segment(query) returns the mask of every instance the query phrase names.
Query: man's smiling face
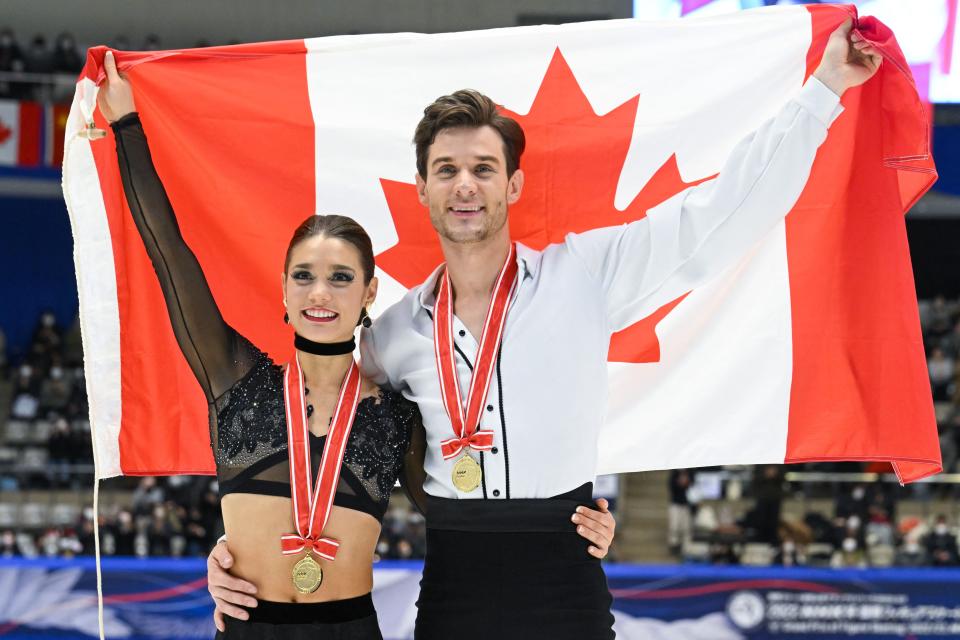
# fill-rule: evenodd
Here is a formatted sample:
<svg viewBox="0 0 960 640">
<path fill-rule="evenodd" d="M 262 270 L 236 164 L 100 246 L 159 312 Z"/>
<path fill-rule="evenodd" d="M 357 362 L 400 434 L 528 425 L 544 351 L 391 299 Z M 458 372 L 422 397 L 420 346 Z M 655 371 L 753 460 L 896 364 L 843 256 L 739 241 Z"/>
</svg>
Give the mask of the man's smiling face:
<svg viewBox="0 0 960 640">
<path fill-rule="evenodd" d="M 417 186 L 420 202 L 428 208 L 432 226 L 442 238 L 454 243 L 475 243 L 487 240 L 505 228 L 508 207 L 519 199 L 523 181 L 522 172 L 518 170 L 508 178 L 503 141 L 499 133 L 490 126 L 449 128 L 438 132 L 427 156 L 426 178 L 417 175 Z"/>
</svg>

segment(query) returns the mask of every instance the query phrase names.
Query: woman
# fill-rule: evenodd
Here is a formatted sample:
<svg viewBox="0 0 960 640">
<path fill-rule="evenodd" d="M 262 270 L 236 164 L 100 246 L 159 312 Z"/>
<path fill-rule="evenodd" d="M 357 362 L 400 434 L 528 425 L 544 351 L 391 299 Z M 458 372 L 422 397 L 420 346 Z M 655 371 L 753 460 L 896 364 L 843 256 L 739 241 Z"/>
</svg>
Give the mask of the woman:
<svg viewBox="0 0 960 640">
<path fill-rule="evenodd" d="M 286 321 L 295 329 L 296 358 L 284 369 L 225 323 L 195 257 L 183 241 L 173 211 L 153 164 L 129 83 L 118 75 L 112 53 L 106 54 L 107 82 L 98 95 L 99 106 L 114 130 L 122 180 L 129 207 L 158 276 L 177 340 L 209 403 L 211 436 L 220 487 L 222 513 L 235 559 L 234 574 L 257 584 L 259 601 L 246 622 L 228 616 L 224 638 L 257 638 L 280 634 L 285 638 L 381 639 L 371 598 L 373 557 L 389 496 L 411 445 L 413 431 L 421 429 L 417 407 L 395 392 L 381 389 L 360 375 L 353 358 L 354 332 L 377 293 L 371 240 L 356 222 L 343 216 L 311 216 L 297 228 L 288 248 L 282 281 Z M 324 488 L 333 493 L 331 505 L 324 516 Z M 322 458 L 324 467 L 318 485 L 304 489 L 318 474 Z M 296 452 L 293 474 L 287 452 Z M 422 470 L 422 459 L 408 468 Z M 309 470 L 303 459 L 309 449 Z M 292 494 L 300 494 L 294 508 Z"/>
</svg>

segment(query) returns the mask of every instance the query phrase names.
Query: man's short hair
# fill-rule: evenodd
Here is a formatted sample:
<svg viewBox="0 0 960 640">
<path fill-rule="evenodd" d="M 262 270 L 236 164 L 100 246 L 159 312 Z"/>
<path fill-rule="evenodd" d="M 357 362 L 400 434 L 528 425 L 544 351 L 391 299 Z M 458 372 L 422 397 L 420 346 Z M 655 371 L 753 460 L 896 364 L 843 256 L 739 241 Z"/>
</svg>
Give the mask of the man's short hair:
<svg viewBox="0 0 960 640">
<path fill-rule="evenodd" d="M 503 140 L 508 178 L 519 168 L 520 159 L 525 147 L 525 134 L 517 121 L 502 114 L 495 102 L 485 95 L 472 89 L 463 89 L 437 99 L 424 109 L 424 116 L 418 124 L 414 135 L 417 169 L 421 177 L 427 179 L 427 161 L 429 149 L 440 132 L 447 129 L 463 127 L 474 128 L 489 126 L 496 130 Z"/>
</svg>

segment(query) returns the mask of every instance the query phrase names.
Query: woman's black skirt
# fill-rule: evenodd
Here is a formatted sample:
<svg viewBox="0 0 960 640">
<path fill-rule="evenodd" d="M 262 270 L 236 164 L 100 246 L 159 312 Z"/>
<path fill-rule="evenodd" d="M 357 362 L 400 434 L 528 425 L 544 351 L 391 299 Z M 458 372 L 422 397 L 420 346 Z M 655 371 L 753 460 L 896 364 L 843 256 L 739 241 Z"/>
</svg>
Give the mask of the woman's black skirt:
<svg viewBox="0 0 960 640">
<path fill-rule="evenodd" d="M 586 553 L 590 543 L 579 535 L 570 519 L 578 505 L 593 507 L 590 483 L 568 493 L 551 499 L 461 500 L 427 498 L 427 549 L 418 608 L 415 639 L 420 640 L 532 640 L 542 638 L 554 640 L 605 640 L 614 638 L 611 597 L 600 561 Z"/>
<path fill-rule="evenodd" d="M 250 615 L 249 620 L 243 621 L 225 615 L 226 631 L 217 633 L 216 640 L 362 640 L 383 640 L 370 593 L 356 598 L 328 602 L 310 603 L 286 603 L 266 601 L 258 601 L 258 607 L 246 609 Z"/>
</svg>

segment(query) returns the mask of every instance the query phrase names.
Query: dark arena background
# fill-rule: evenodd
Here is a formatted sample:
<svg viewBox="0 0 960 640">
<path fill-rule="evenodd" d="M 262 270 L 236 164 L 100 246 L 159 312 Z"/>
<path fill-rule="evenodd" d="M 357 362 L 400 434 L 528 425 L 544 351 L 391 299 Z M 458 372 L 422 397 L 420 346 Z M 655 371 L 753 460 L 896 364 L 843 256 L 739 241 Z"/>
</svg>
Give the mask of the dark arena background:
<svg viewBox="0 0 960 640">
<path fill-rule="evenodd" d="M 551 23 L 630 18 L 657 19 L 734 11 L 777 2 L 722 0 L 527 0 L 380 2 L 209 0 L 193 2 L 6 0 L 0 11 L 0 301 L 0 638 L 85 638 L 99 635 L 93 520 L 100 522 L 105 635 L 110 638 L 213 638 L 213 605 L 206 588 L 205 557 L 222 532 L 214 477 L 120 477 L 101 482 L 99 514 L 92 507 L 94 479 L 71 231 L 60 185 L 64 122 L 87 47 L 103 44 L 122 50 L 168 49 L 321 36 L 410 31 L 432 33 Z M 888 464 L 849 463 L 688 469 L 600 477 L 595 491 L 611 501 L 617 520 L 616 538 L 605 566 L 614 601 L 618 637 L 672 639 L 795 638 L 960 638 L 960 528 L 958 452 L 960 433 L 960 42 L 956 42 L 957 0 L 880 0 L 858 2 L 861 13 L 879 16 L 896 31 L 924 96 L 932 105 L 933 148 L 940 179 L 906 219 L 944 470 L 928 480 L 901 487 Z M 424 522 L 399 489 L 394 494 L 377 548 L 374 597 L 386 639 L 411 638 L 424 544 Z"/>
</svg>

